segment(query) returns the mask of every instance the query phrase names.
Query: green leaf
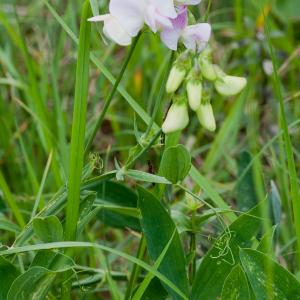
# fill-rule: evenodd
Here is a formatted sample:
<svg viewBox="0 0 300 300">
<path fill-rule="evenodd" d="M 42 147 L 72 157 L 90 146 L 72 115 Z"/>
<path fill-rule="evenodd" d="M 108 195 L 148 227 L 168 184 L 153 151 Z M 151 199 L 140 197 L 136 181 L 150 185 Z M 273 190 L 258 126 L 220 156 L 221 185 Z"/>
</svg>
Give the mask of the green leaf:
<svg viewBox="0 0 300 300">
<path fill-rule="evenodd" d="M 126 176 L 138 181 L 148 182 L 153 183 L 166 184 L 170 184 L 172 183 L 165 178 L 164 177 L 152 174 L 137 170 L 126 170 L 125 174 Z"/>
<path fill-rule="evenodd" d="M 281 213 L 282 215 L 281 208 L 281 199 L 277 188 L 274 182 L 272 180 L 271 183 L 271 190 L 268 196 L 269 199 L 270 211 L 272 222 L 274 225 L 278 225 L 280 223 L 281 219 Z"/>
<path fill-rule="evenodd" d="M 225 201 L 211 185 L 207 178 L 198 172 L 197 168 L 193 165 L 189 173 L 190 177 L 192 178 L 194 182 L 198 184 L 200 188 L 204 190 L 207 195 L 211 200 L 214 204 L 217 207 L 221 209 L 229 211 L 231 210 L 229 206 Z M 233 222 L 237 219 L 236 215 L 232 212 L 231 211 L 228 215 L 229 220 Z"/>
<path fill-rule="evenodd" d="M 62 241 L 63 239 L 63 229 L 61 224 L 59 220 L 56 216 L 52 215 L 53 216 L 35 218 L 33 221 L 33 226 L 35 234 L 44 242 L 51 242 Z"/>
<path fill-rule="evenodd" d="M 50 271 L 57 272 L 63 272 L 72 269 L 75 265 L 74 261 L 68 256 L 65 255 L 59 252 L 52 251 L 46 250 L 42 250 L 38 252 L 37 252 L 31 264 L 30 268 L 37 266 L 42 267 Z"/>
<path fill-rule="evenodd" d="M 237 204 L 239 211 L 247 211 L 256 205 L 257 205 L 257 197 L 253 177 L 252 172 L 252 168 L 248 168 L 248 167 L 252 160 L 251 154 L 245 151 L 240 154 L 238 161 L 238 178 L 242 177 L 237 183 L 236 188 L 235 186 L 236 192 Z"/>
<path fill-rule="evenodd" d="M 97 243 L 81 242 L 56 242 L 54 243 L 50 243 L 30 245 L 20 247 L 16 247 L 5 250 L 0 250 L 0 255 L 4 256 L 7 255 L 24 253 L 28 252 L 33 251 L 56 249 L 63 249 L 67 248 L 71 249 L 76 248 L 91 248 L 100 249 L 121 257 L 129 261 L 138 265 L 149 272 L 153 273 L 157 277 L 167 286 L 179 295 L 180 295 L 182 299 L 188 300 L 188 297 L 169 279 L 164 275 L 148 264 L 144 262 L 144 261 L 119 250 L 103 245 Z"/>
<path fill-rule="evenodd" d="M 268 299 L 280 300 L 285 299 L 294 299 L 292 300 L 300 299 L 300 284 L 298 280 L 287 270 L 266 255 L 256 250 L 248 249 L 240 249 L 240 258 L 244 269 L 247 275 L 253 290 L 255 294 L 256 298 L 261 300 Z M 270 273 L 265 268 L 270 268 L 272 276 L 270 277 L 266 275 Z"/>
<path fill-rule="evenodd" d="M 0 230 L 9 231 L 9 232 L 18 233 L 20 232 L 20 227 L 17 225 L 13 223 L 8 220 L 3 216 L 0 216 Z"/>
<path fill-rule="evenodd" d="M 246 276 L 245 275 L 243 270 L 239 264 L 232 269 L 232 270 L 226 279 L 223 287 L 221 300 L 248 300 L 249 298 L 249 288 Z"/>
<path fill-rule="evenodd" d="M 154 278 L 153 278 L 151 282 L 148 286 L 141 299 L 142 300 L 164 300 L 166 299 L 168 294 L 164 288 L 159 280 L 160 279 Z"/>
<path fill-rule="evenodd" d="M 186 148 L 182 145 L 176 145 L 178 146 L 171 147 L 165 150 L 161 161 L 160 170 L 160 174 L 170 181 L 175 184 L 178 182 L 183 180 L 188 174 L 191 168 L 191 158 L 190 154 Z"/>
<path fill-rule="evenodd" d="M 259 251 L 270 255 L 270 254 L 272 251 L 274 244 L 274 239 L 277 226 L 275 225 L 266 232 L 260 241 L 259 244 L 256 249 Z"/>
<path fill-rule="evenodd" d="M 39 299 L 44 299 L 48 292 L 51 284 L 55 277 L 55 273 L 52 272 L 42 267 L 33 267 L 21 275 L 17 278 L 15 280 L 10 288 L 8 293 L 7 300 L 18 300 Z"/>
<path fill-rule="evenodd" d="M 98 217 L 107 225 L 119 228 L 130 228 L 137 231 L 140 231 L 140 224 L 138 219 L 134 217 L 130 216 L 124 214 L 124 209 L 121 214 L 121 212 L 114 209 L 105 209 L 105 206 L 108 206 L 108 208 L 114 206 L 120 209 L 123 208 L 128 212 L 132 209 L 137 209 L 137 195 L 129 188 L 122 184 L 111 181 L 106 182 L 91 188 L 98 193 L 97 194 L 95 204 L 97 206 L 104 206 L 98 213 Z"/>
<path fill-rule="evenodd" d="M 239 263 L 239 247 L 246 247 L 251 245 L 251 240 L 258 232 L 261 226 L 261 221 L 259 217 L 261 208 L 260 209 L 260 204 L 247 213 L 242 215 L 225 230 L 221 236 L 216 241 L 213 246 L 203 259 L 196 274 L 192 289 L 192 300 L 197 300 L 216 299 L 221 293 L 224 282 L 235 264 Z"/>
<path fill-rule="evenodd" d="M 156 261 L 161 254 L 170 239 L 176 230 L 173 240 L 165 256 L 158 269 L 165 276 L 181 290 L 183 294 L 188 295 L 188 280 L 185 265 L 185 256 L 179 235 L 173 221 L 157 198 L 152 194 L 139 186 L 138 191 L 139 196 L 138 203 L 142 215 L 141 224 L 147 243 L 149 254 L 152 260 Z M 164 286 L 174 299 L 183 299 L 180 296 L 167 286 Z"/>
<path fill-rule="evenodd" d="M 20 273 L 16 267 L 7 260 L 0 256 L 0 300 L 6 300 L 8 291 L 14 280 L 18 277 Z"/>
<path fill-rule="evenodd" d="M 141 299 L 151 282 L 152 280 L 155 276 L 150 272 L 149 272 L 141 283 L 139 287 L 135 293 L 132 299 L 133 300 L 137 300 Z M 155 262 L 153 267 L 157 270 L 165 257 L 166 253 L 167 253 L 172 242 L 175 234 L 177 231 L 175 230 L 172 236 L 163 250 Z"/>
</svg>

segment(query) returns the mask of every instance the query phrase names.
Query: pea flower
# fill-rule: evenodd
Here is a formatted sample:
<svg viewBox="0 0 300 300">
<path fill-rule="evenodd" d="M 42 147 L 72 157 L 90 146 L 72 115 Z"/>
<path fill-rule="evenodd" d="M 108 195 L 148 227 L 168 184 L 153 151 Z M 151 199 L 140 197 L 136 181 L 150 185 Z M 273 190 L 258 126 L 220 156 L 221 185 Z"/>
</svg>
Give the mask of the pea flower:
<svg viewBox="0 0 300 300">
<path fill-rule="evenodd" d="M 188 12 L 186 6 L 180 6 L 178 14 L 175 19 L 171 19 L 173 27 L 171 28 L 166 27 L 162 30 L 161 35 L 161 39 L 165 45 L 169 48 L 173 50 L 177 50 L 179 40 L 182 41 L 186 48 L 192 50 L 200 52 L 206 45 L 210 37 L 211 33 L 211 26 L 206 23 L 201 23 L 193 25 L 188 25 Z"/>
<path fill-rule="evenodd" d="M 189 105 L 190 107 L 193 111 L 197 111 L 199 108 L 201 104 L 202 98 L 202 80 L 200 72 L 199 66 L 196 64 L 189 73 L 186 87 Z"/>
<path fill-rule="evenodd" d="M 184 80 L 188 71 L 189 71 L 190 67 L 190 56 L 188 51 L 185 51 L 177 58 L 172 67 L 166 84 L 166 92 L 168 93 L 172 93 L 176 92 Z"/>
<path fill-rule="evenodd" d="M 209 102 L 201 103 L 196 113 L 199 121 L 202 126 L 209 131 L 214 132 L 216 129 L 216 123 L 212 106 L 210 102 L 208 101 Z"/>
<path fill-rule="evenodd" d="M 188 109 L 186 101 L 183 99 L 178 99 L 177 101 L 172 104 L 168 112 L 165 120 L 162 126 L 162 130 L 165 134 L 169 134 L 178 131 L 182 130 L 188 125 L 189 121 Z"/>
<path fill-rule="evenodd" d="M 214 83 L 216 89 L 218 93 L 224 96 L 232 96 L 236 95 L 242 91 L 245 87 L 247 83 L 247 79 L 243 77 L 233 76 L 228 75 L 221 70 L 218 66 L 214 66 L 217 73 L 217 78 L 215 82 Z"/>
<path fill-rule="evenodd" d="M 131 44 L 131 39 L 136 36 L 146 23 L 155 34 L 158 31 L 162 31 L 162 41 L 171 49 L 176 50 L 178 41 L 182 38 L 185 45 L 190 49 L 195 48 L 196 44 L 202 43 L 206 40 L 207 34 L 199 32 L 207 29 L 209 25 L 204 26 L 200 24 L 197 25 L 187 26 L 187 9 L 186 5 L 195 5 L 199 4 L 201 0 L 111 0 L 109 4 L 109 14 L 101 15 L 90 18 L 89 21 L 96 22 L 100 21 L 104 22 L 104 26 L 103 31 L 106 36 L 118 44 L 124 46 Z M 179 25 L 183 10 L 185 11 L 184 22 Z M 209 33 L 210 35 L 210 26 Z"/>
</svg>

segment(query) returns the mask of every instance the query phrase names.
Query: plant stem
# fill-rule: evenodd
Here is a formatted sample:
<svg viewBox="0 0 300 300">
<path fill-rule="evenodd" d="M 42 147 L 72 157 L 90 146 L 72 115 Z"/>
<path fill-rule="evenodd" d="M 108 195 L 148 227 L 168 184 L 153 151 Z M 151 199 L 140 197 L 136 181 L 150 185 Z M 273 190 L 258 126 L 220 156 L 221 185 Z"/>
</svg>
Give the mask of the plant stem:
<svg viewBox="0 0 300 300">
<path fill-rule="evenodd" d="M 275 91 L 279 100 L 280 111 L 281 119 L 280 123 L 283 131 L 283 136 L 285 144 L 285 149 L 288 165 L 290 184 L 290 188 L 294 218 L 294 225 L 296 233 L 297 239 L 297 250 L 299 251 L 300 247 L 300 196 L 299 192 L 298 179 L 292 145 L 291 138 L 289 134 L 286 115 L 285 112 L 284 101 L 281 88 L 281 83 L 278 72 L 277 62 L 273 48 L 270 36 L 270 32 L 269 23 L 266 16 L 265 27 L 266 35 L 271 57 L 274 71 L 273 73 L 274 79 L 274 85 Z M 298 268 L 300 265 L 300 255 L 297 251 L 297 260 Z"/>
<path fill-rule="evenodd" d="M 136 281 L 137 277 L 138 278 L 141 267 L 136 264 L 134 264 L 129 281 L 128 287 L 125 295 L 124 300 L 128 300 L 131 299 L 132 294 Z M 139 246 L 136 257 L 142 260 L 145 253 L 146 247 L 146 241 L 143 235 L 142 236 L 140 240 Z"/>
<path fill-rule="evenodd" d="M 85 155 L 87 154 L 92 144 L 97 133 L 103 122 L 106 113 L 109 107 L 121 81 L 125 72 L 129 62 L 133 54 L 139 39 L 141 35 L 141 32 L 134 40 L 132 44 L 129 52 L 127 56 L 120 72 L 114 84 L 111 92 L 109 96 L 106 100 L 103 108 L 92 130 L 92 132 L 89 137 L 88 140 L 85 150 Z"/>
<path fill-rule="evenodd" d="M 161 102 L 165 93 L 165 87 L 170 70 L 173 63 L 174 57 L 174 51 L 172 51 L 169 61 L 169 62 L 164 75 L 163 78 L 159 92 L 159 94 L 155 103 L 155 104 L 151 118 L 146 131 L 145 136 L 147 137 L 151 130 L 158 112 L 160 105 L 161 107 Z"/>
<path fill-rule="evenodd" d="M 76 81 L 74 103 L 73 121 L 71 142 L 70 155 L 70 161 L 68 187 L 68 193 L 66 213 L 65 241 L 76 240 L 77 222 L 78 222 L 80 199 L 80 190 L 82 177 L 82 173 L 84 161 L 84 144 L 86 121 L 86 116 L 88 92 L 89 68 L 90 43 L 91 25 L 87 20 L 91 14 L 89 1 L 86 0 L 83 5 L 80 30 L 79 44 L 77 65 L 76 72 Z M 62 299 L 70 299 L 71 280 L 63 288 Z M 68 278 L 68 273 L 65 278 Z"/>
</svg>

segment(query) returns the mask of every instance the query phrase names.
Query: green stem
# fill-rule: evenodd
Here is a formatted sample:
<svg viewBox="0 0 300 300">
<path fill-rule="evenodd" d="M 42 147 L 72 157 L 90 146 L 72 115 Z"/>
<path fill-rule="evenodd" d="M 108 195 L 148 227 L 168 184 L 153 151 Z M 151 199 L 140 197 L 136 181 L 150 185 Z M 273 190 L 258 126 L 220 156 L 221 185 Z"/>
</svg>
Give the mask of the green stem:
<svg viewBox="0 0 300 300">
<path fill-rule="evenodd" d="M 90 22 L 87 21 L 91 13 L 89 1 L 86 0 L 83 5 L 80 30 L 78 56 L 76 74 L 76 81 L 74 103 L 73 121 L 71 142 L 70 155 L 70 161 L 68 187 L 68 193 L 66 213 L 65 241 L 76 240 L 77 225 L 79 213 L 80 197 L 80 190 L 82 178 L 82 173 L 84 161 L 84 144 L 86 121 L 87 102 L 88 94 L 89 68 L 90 43 L 91 27 Z M 71 280 L 63 286 L 62 299 L 70 299 Z M 66 280 L 70 274 L 69 273 L 65 277 Z"/>
<path fill-rule="evenodd" d="M 145 153 L 151 148 L 154 143 L 158 138 L 161 135 L 162 131 L 161 129 L 157 131 L 157 132 L 150 141 L 145 148 L 141 149 L 143 150 L 137 154 L 131 161 L 126 164 L 125 169 L 127 169 L 131 166 L 135 164 L 134 163 L 140 159 L 144 154 Z"/>
<path fill-rule="evenodd" d="M 136 264 L 134 264 L 129 281 L 128 287 L 125 295 L 124 300 L 128 300 L 131 299 L 131 298 L 135 284 L 140 272 L 141 268 L 141 267 Z M 146 241 L 143 235 L 140 240 L 139 246 L 136 257 L 142 260 L 144 256 L 146 248 Z"/>
<path fill-rule="evenodd" d="M 298 251 L 300 250 L 300 198 L 298 182 L 297 183 L 298 178 L 296 168 L 292 145 L 291 138 L 289 134 L 286 116 L 283 96 L 282 94 L 281 83 L 278 72 L 277 62 L 270 37 L 270 33 L 269 22 L 266 17 L 265 27 L 266 35 L 269 48 L 274 70 L 273 74 L 274 78 L 274 85 L 275 91 L 279 100 L 280 111 L 281 117 L 281 125 L 283 132 L 283 136 L 285 144 L 285 149 L 288 165 L 290 184 L 290 188 L 292 203 L 293 212 L 294 216 L 294 223 L 297 239 L 297 261 L 299 267 L 300 265 L 300 255 Z"/>
<path fill-rule="evenodd" d="M 132 44 L 129 52 L 127 56 L 120 72 L 114 84 L 111 92 L 109 96 L 105 102 L 104 106 L 92 130 L 92 132 L 89 137 L 88 140 L 85 150 L 85 154 L 87 154 L 92 144 L 97 133 L 103 122 L 105 116 L 109 107 L 121 81 L 126 70 L 129 62 L 133 54 L 139 39 L 141 35 L 141 32 L 134 40 Z"/>
<path fill-rule="evenodd" d="M 161 102 L 165 93 L 165 88 L 167 80 L 171 67 L 173 63 L 174 57 L 174 51 L 172 51 L 169 62 L 167 68 L 163 77 L 162 83 L 159 92 L 159 94 L 155 103 L 155 104 L 152 115 L 145 134 L 145 137 L 147 137 L 151 130 L 153 125 L 159 109 L 161 105 Z"/>
</svg>

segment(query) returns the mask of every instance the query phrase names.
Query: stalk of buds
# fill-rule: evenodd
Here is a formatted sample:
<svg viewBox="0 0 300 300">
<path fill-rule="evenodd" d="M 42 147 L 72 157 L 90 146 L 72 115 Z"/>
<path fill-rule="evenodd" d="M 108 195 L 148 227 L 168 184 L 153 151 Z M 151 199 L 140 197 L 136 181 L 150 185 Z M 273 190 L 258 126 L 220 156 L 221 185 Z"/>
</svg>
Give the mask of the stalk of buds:
<svg viewBox="0 0 300 300">
<path fill-rule="evenodd" d="M 182 53 L 174 63 L 169 75 L 166 86 L 166 89 L 167 93 L 172 93 L 176 92 L 184 80 L 188 71 L 190 68 L 190 61 L 189 52 L 187 51 L 183 53 Z"/>
<path fill-rule="evenodd" d="M 168 112 L 165 120 L 162 126 L 162 130 L 165 134 L 169 134 L 178 131 L 182 130 L 188 125 L 189 121 L 188 109 L 186 101 L 183 97 L 179 97 L 181 98 L 176 99 L 171 106 Z"/>
<path fill-rule="evenodd" d="M 200 73 L 199 65 L 195 63 L 195 65 L 190 72 L 188 76 L 187 85 L 186 87 L 187 89 L 188 100 L 190 108 L 195 111 L 199 108 L 201 104 L 202 94 L 202 77 Z"/>
<path fill-rule="evenodd" d="M 198 119 L 200 123 L 203 127 L 209 131 L 213 131 L 212 132 L 216 130 L 216 123 L 212 106 L 210 102 L 209 96 L 206 96 L 203 100 L 200 106 L 196 111 Z"/>
</svg>

